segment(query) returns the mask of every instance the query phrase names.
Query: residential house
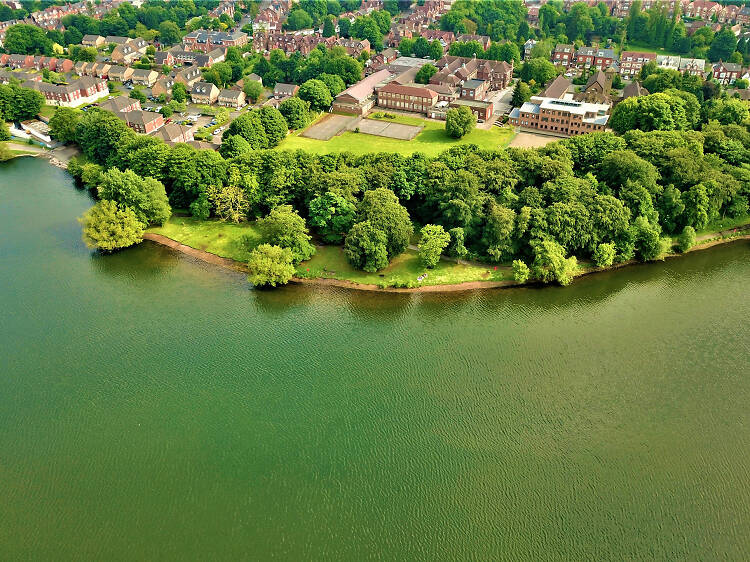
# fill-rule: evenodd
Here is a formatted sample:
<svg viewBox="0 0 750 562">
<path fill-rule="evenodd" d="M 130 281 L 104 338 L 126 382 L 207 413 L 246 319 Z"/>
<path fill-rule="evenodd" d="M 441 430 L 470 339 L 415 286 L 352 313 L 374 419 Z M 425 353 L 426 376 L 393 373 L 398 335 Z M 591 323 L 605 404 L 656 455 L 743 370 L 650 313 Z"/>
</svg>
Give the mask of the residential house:
<svg viewBox="0 0 750 562">
<path fill-rule="evenodd" d="M 16 71 L 10 71 L 2 70 L 0 73 L 0 83 L 7 84 L 14 80 L 22 83 L 31 82 L 42 82 L 42 75 L 40 74 Z"/>
<path fill-rule="evenodd" d="M 164 126 L 164 117 L 159 113 L 149 111 L 137 110 L 132 111 L 122 112 L 118 114 L 126 123 L 133 130 L 141 134 L 150 134 Z"/>
<path fill-rule="evenodd" d="M 274 88 L 273 95 L 274 99 L 278 100 L 294 96 L 297 92 L 299 90 L 299 86 L 294 84 L 281 83 L 277 83 Z"/>
<path fill-rule="evenodd" d="M 158 97 L 163 94 L 167 98 L 171 97 L 172 93 L 172 88 L 175 82 L 175 79 L 170 77 L 160 77 L 154 84 L 151 88 L 151 92 L 154 97 Z"/>
<path fill-rule="evenodd" d="M 188 51 L 174 48 L 169 51 L 172 64 L 186 64 L 201 67 L 210 67 L 217 63 L 225 61 L 226 52 L 226 48 L 219 47 L 207 53 Z"/>
<path fill-rule="evenodd" d="M 366 39 L 355 39 L 339 38 L 335 40 L 334 45 L 344 47 L 349 55 L 356 58 L 364 51 L 370 51 L 371 47 L 370 42 Z"/>
<path fill-rule="evenodd" d="M 455 40 L 459 42 L 466 42 L 475 41 L 480 43 L 482 47 L 485 51 L 490 47 L 491 43 L 490 37 L 482 35 L 468 34 L 463 34 L 458 36 Z"/>
<path fill-rule="evenodd" d="M 194 103 L 210 105 L 217 101 L 219 94 L 219 90 L 216 85 L 207 82 L 199 81 L 194 84 L 190 92 L 191 98 Z"/>
<path fill-rule="evenodd" d="M 134 71 L 133 68 L 117 65 L 112 65 L 109 70 L 109 80 L 124 82 L 129 80 Z"/>
<path fill-rule="evenodd" d="M 108 63 L 99 63 L 96 67 L 93 75 L 98 77 L 107 79 L 109 75 L 109 72 L 112 66 Z"/>
<path fill-rule="evenodd" d="M 18 54 L 11 54 L 8 60 L 8 66 L 12 69 L 17 69 L 26 68 L 30 69 L 33 68 L 33 62 L 34 58 L 32 55 Z"/>
<path fill-rule="evenodd" d="M 82 76 L 86 74 L 89 65 L 93 63 L 83 61 L 79 61 L 74 64 L 73 72 L 79 76 Z"/>
<path fill-rule="evenodd" d="M 681 57 L 678 70 L 684 74 L 705 77 L 705 65 L 706 61 L 703 59 Z"/>
<path fill-rule="evenodd" d="M 159 138 L 170 144 L 183 143 L 188 143 L 194 141 L 193 128 L 174 123 L 168 123 L 152 133 L 152 136 Z"/>
<path fill-rule="evenodd" d="M 467 80 L 475 79 L 488 81 L 488 90 L 501 90 L 509 86 L 512 80 L 513 70 L 513 65 L 504 61 L 498 61 L 446 55 L 434 64 L 440 70 L 430 80 L 430 84 L 441 84 L 451 86 L 459 86 Z"/>
<path fill-rule="evenodd" d="M 684 15 L 689 18 L 701 19 L 707 21 L 711 20 L 714 15 L 718 17 L 722 9 L 722 6 L 716 2 L 708 0 L 697 0 L 688 3 L 684 8 Z"/>
<path fill-rule="evenodd" d="M 386 65 L 394 61 L 398 56 L 398 52 L 393 48 L 387 48 L 376 54 L 369 60 L 364 72 L 365 75 L 370 75 L 382 69 Z"/>
<path fill-rule="evenodd" d="M 81 44 L 87 47 L 93 47 L 97 48 L 102 47 L 105 43 L 105 39 L 103 36 L 97 35 L 88 34 L 83 36 Z"/>
<path fill-rule="evenodd" d="M 573 45 L 569 44 L 557 44 L 550 58 L 555 65 L 560 65 L 567 68 L 573 65 L 575 61 L 575 49 Z"/>
<path fill-rule="evenodd" d="M 219 91 L 217 101 L 218 105 L 234 109 L 238 109 L 245 105 L 245 101 L 246 97 L 243 91 L 232 89 L 223 89 Z"/>
<path fill-rule="evenodd" d="M 154 60 L 155 64 L 161 65 L 174 66 L 175 62 L 176 62 L 172 52 L 170 51 L 157 51 L 154 56 Z"/>
<path fill-rule="evenodd" d="M 105 37 L 105 43 L 108 45 L 114 44 L 115 45 L 124 45 L 130 41 L 130 37 L 118 36 L 114 36 L 110 35 Z"/>
<path fill-rule="evenodd" d="M 750 25 L 750 8 L 744 5 L 737 14 L 736 19 L 736 23 L 743 25 Z"/>
<path fill-rule="evenodd" d="M 436 40 L 442 45 L 444 53 L 448 50 L 451 44 L 456 40 L 453 32 L 434 29 L 426 29 L 420 33 L 420 36 L 431 42 Z"/>
<path fill-rule="evenodd" d="M 276 31 L 277 29 L 281 29 L 281 20 L 283 15 L 280 11 L 275 9 L 271 6 L 260 11 L 253 21 L 253 31 Z"/>
<path fill-rule="evenodd" d="M 133 84 L 149 87 L 153 86 L 156 82 L 159 77 L 159 73 L 153 70 L 139 69 L 135 69 L 131 76 L 131 80 Z"/>
<path fill-rule="evenodd" d="M 528 39 L 523 46 L 523 60 L 528 60 L 531 56 L 532 51 L 534 47 L 538 42 L 533 39 Z"/>
<path fill-rule="evenodd" d="M 51 59 L 55 62 L 50 62 L 50 70 L 60 73 L 68 73 L 72 71 L 74 64 L 72 60 L 68 59 Z"/>
<path fill-rule="evenodd" d="M 363 116 L 375 105 L 375 88 L 384 83 L 393 75 L 387 69 L 382 69 L 377 72 L 368 76 L 346 89 L 336 96 L 333 105 L 333 111 Z"/>
<path fill-rule="evenodd" d="M 100 109 L 117 114 L 123 112 L 127 112 L 139 110 L 141 109 L 140 100 L 135 99 L 124 96 L 119 96 L 109 99 L 98 104 Z"/>
<path fill-rule="evenodd" d="M 664 55 L 657 55 L 655 60 L 658 68 L 663 69 L 679 70 L 681 57 L 680 56 Z"/>
<path fill-rule="evenodd" d="M 256 82 L 260 84 L 262 87 L 262 77 L 257 74 L 253 73 L 251 73 L 243 78 L 243 83 Z"/>
<path fill-rule="evenodd" d="M 606 104 L 592 104 L 584 102 L 534 96 L 529 102 L 525 102 L 520 108 L 514 108 L 509 115 L 509 125 L 525 130 L 538 131 L 557 136 L 567 136 L 605 130 L 609 115 L 610 106 Z"/>
<path fill-rule="evenodd" d="M 631 51 L 623 51 L 620 56 L 620 74 L 624 76 L 632 76 L 638 74 L 643 66 L 649 62 L 656 59 L 656 54 L 654 53 Z"/>
<path fill-rule="evenodd" d="M 721 85 L 729 85 L 734 83 L 737 78 L 738 80 L 741 70 L 741 65 L 736 63 L 732 63 L 720 61 L 712 66 L 712 75 Z"/>
<path fill-rule="evenodd" d="M 641 83 L 635 80 L 628 84 L 623 88 L 621 100 L 626 99 L 630 97 L 636 97 L 645 95 L 649 95 L 649 91 L 641 85 Z"/>
<path fill-rule="evenodd" d="M 577 66 L 587 69 L 594 68 L 602 70 L 611 66 L 616 59 L 613 49 L 603 49 L 592 47 L 581 47 L 576 53 L 576 57 L 575 61 Z"/>
<path fill-rule="evenodd" d="M 24 83 L 24 87 L 35 89 L 43 94 L 47 104 L 66 107 L 74 107 L 93 102 L 109 93 L 106 81 L 101 79 L 89 76 L 85 76 L 66 84 L 57 85 L 43 82 L 38 82 L 28 81 Z"/>
<path fill-rule="evenodd" d="M 174 81 L 185 84 L 188 90 L 197 82 L 202 78 L 201 72 L 199 67 L 192 66 L 178 71 L 173 71 Z"/>
<path fill-rule="evenodd" d="M 113 63 L 120 65 L 127 65 L 131 64 L 142 57 L 146 50 L 147 44 L 141 39 L 134 39 L 123 44 L 117 45 L 110 55 L 110 58 Z"/>
</svg>

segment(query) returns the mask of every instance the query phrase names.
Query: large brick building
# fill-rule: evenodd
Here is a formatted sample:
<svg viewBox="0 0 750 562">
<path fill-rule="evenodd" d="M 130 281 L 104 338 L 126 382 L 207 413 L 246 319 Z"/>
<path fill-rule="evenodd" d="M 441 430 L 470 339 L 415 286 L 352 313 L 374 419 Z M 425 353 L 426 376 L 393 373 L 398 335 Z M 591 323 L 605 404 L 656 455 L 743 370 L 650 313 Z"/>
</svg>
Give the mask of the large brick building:
<svg viewBox="0 0 750 562">
<path fill-rule="evenodd" d="M 210 52 L 219 47 L 228 47 L 232 46 L 237 47 L 244 46 L 248 41 L 248 35 L 243 32 L 224 32 L 201 30 L 197 30 L 188 34 L 183 37 L 183 44 L 186 50 L 198 50 L 206 53 Z"/>
<path fill-rule="evenodd" d="M 417 85 L 402 85 L 395 82 L 392 82 L 382 87 L 377 89 L 377 105 L 380 107 L 405 111 L 426 113 L 438 102 L 438 94 L 434 91 L 425 86 Z"/>
<path fill-rule="evenodd" d="M 512 80 L 513 70 L 513 65 L 503 61 L 498 61 L 446 55 L 435 63 L 439 71 L 430 78 L 430 84 L 435 84 L 455 86 L 459 86 L 465 82 L 474 79 L 486 81 L 488 90 L 500 90 L 506 88 Z"/>
<path fill-rule="evenodd" d="M 593 104 L 565 99 L 532 97 L 530 101 L 525 103 L 519 108 L 514 108 L 509 115 L 509 124 L 520 129 L 538 131 L 557 136 L 568 136 L 605 130 L 609 115 L 610 106 L 605 104 Z"/>
</svg>

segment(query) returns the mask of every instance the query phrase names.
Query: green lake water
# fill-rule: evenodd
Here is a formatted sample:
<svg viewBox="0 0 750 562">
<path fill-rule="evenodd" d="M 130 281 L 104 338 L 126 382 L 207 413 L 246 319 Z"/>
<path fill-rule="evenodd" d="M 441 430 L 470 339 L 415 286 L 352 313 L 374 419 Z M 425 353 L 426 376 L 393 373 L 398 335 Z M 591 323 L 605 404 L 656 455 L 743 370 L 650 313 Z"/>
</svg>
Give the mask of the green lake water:
<svg viewBox="0 0 750 562">
<path fill-rule="evenodd" d="M 76 219 L 92 202 L 63 171 L 28 157 L 0 167 L 0 560 L 637 560 L 747 560 L 750 556 L 750 258 L 750 243 L 742 241 L 676 259 L 583 278 L 567 288 L 537 288 L 440 295 L 379 294 L 327 288 L 288 287 L 275 291 L 253 291 L 243 276 L 209 266 L 149 242 L 112 256 L 93 255 L 82 243 Z"/>
</svg>

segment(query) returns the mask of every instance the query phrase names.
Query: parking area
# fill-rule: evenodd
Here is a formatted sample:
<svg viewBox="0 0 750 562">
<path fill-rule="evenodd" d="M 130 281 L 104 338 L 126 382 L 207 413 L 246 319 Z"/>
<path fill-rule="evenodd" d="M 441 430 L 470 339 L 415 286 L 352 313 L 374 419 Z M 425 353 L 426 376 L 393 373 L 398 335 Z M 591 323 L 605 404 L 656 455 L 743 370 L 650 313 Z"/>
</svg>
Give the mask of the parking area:
<svg viewBox="0 0 750 562">
<path fill-rule="evenodd" d="M 508 146 L 522 148 L 530 148 L 541 147 L 552 142 L 562 140 L 563 137 L 545 135 L 527 132 L 518 132 Z"/>
<path fill-rule="evenodd" d="M 402 124 L 385 121 L 368 119 L 363 119 L 354 125 L 350 125 L 350 130 L 354 128 L 355 126 L 359 128 L 360 133 L 368 134 L 402 140 L 411 140 L 421 132 L 422 127 Z"/>
<path fill-rule="evenodd" d="M 352 123 L 359 119 L 359 117 L 329 114 L 303 132 L 300 136 L 321 140 L 329 140 L 347 128 Z"/>
</svg>

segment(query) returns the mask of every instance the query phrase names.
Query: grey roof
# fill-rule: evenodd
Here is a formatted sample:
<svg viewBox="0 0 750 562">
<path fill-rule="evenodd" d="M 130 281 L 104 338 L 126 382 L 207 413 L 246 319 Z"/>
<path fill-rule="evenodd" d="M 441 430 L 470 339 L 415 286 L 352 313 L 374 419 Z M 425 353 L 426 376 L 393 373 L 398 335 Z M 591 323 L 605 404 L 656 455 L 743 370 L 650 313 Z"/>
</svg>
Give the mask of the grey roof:
<svg viewBox="0 0 750 562">
<path fill-rule="evenodd" d="M 281 83 L 277 83 L 274 89 L 274 94 L 294 95 L 295 91 L 298 86 L 294 84 Z"/>
<path fill-rule="evenodd" d="M 239 99 L 243 93 L 243 92 L 239 90 L 225 89 L 221 89 L 219 95 L 220 98 Z"/>
<path fill-rule="evenodd" d="M 532 103 L 530 102 L 526 102 L 521 106 L 520 111 L 527 113 L 537 114 L 540 112 L 540 108 L 539 104 Z"/>
<path fill-rule="evenodd" d="M 199 81 L 194 84 L 191 91 L 191 94 L 209 94 L 216 87 L 213 83 L 203 82 Z"/>
<path fill-rule="evenodd" d="M 741 65 L 736 63 L 726 62 L 722 62 L 718 64 L 725 66 L 723 67 L 730 71 L 735 71 L 739 72 L 741 69 Z"/>
<path fill-rule="evenodd" d="M 509 115 L 509 117 L 514 118 L 519 118 L 520 116 L 520 109 L 516 107 L 512 109 Z"/>
<path fill-rule="evenodd" d="M 103 102 L 99 104 L 99 107 L 104 110 L 110 111 L 114 113 L 118 113 L 133 104 L 136 100 L 123 96 L 119 96 L 112 99 Z"/>
<path fill-rule="evenodd" d="M 475 88 L 473 89 L 480 87 L 484 82 L 483 80 L 475 79 L 472 79 L 465 81 L 463 85 L 464 88 Z"/>
</svg>

